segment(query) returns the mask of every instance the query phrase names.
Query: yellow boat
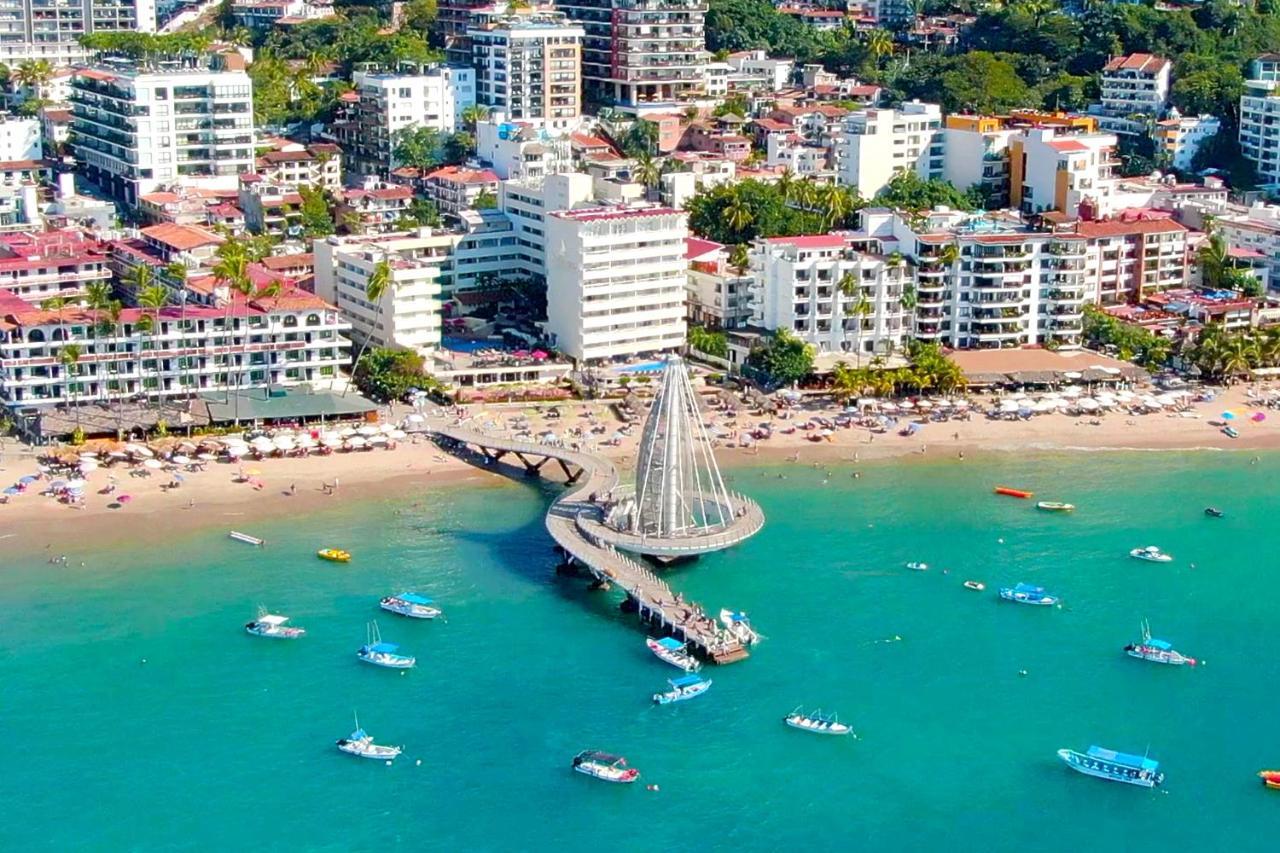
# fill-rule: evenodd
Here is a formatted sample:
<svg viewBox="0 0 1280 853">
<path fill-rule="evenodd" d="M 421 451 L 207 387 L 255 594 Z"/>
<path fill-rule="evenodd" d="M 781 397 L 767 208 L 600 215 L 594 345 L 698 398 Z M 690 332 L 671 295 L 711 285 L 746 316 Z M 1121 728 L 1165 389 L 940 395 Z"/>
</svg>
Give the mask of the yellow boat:
<svg viewBox="0 0 1280 853">
<path fill-rule="evenodd" d="M 345 563 L 350 561 L 351 557 L 350 553 L 344 550 L 338 549 L 328 548 L 317 551 L 317 556 L 322 559 L 334 562 L 340 562 Z"/>
</svg>

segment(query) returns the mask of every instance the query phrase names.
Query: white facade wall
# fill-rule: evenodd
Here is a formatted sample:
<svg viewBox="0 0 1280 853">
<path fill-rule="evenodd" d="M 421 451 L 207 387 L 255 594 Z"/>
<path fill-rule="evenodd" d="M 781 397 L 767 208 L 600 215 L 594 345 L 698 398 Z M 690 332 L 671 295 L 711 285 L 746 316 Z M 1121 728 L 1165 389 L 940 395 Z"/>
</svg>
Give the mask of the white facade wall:
<svg viewBox="0 0 1280 853">
<path fill-rule="evenodd" d="M 45 0 L 5 0 L 0 25 L 0 61 L 13 67 L 25 61 L 44 59 L 56 66 L 86 61 L 90 54 L 77 42 L 80 36 L 96 32 L 156 32 L 156 0 L 86 0 L 74 3 L 52 3 Z"/>
<path fill-rule="evenodd" d="M 462 111 L 476 103 L 475 72 L 473 68 L 447 65 L 426 69 L 422 74 L 404 75 L 358 71 L 353 74 L 353 84 L 363 97 L 367 94 L 377 105 L 381 124 L 392 138 L 399 129 L 409 127 L 427 127 L 451 134 L 462 127 Z"/>
<path fill-rule="evenodd" d="M 1012 140 L 1014 147 L 1021 143 L 1024 166 L 1022 180 L 1020 208 L 1025 214 L 1057 209 L 1069 215 L 1076 215 L 1083 200 L 1090 199 L 1097 203 L 1099 216 L 1112 214 L 1112 196 L 1116 190 L 1117 180 L 1113 177 L 1114 155 L 1117 139 L 1113 134 L 1080 134 L 1060 137 L 1051 129 L 1031 129 Z M 1060 192 L 1059 173 L 1066 173 Z"/>
<path fill-rule="evenodd" d="M 942 177 L 963 191 L 977 185 L 1000 187 L 1007 185 L 1008 177 L 1007 149 L 1009 140 L 1017 131 L 1004 129 L 986 132 L 946 127 L 942 132 L 944 156 Z"/>
<path fill-rule="evenodd" d="M 568 24 L 562 14 L 542 13 L 531 17 L 512 16 L 488 28 L 474 28 L 469 31 L 477 73 L 475 96 L 479 102 L 502 111 L 513 120 L 544 123 L 563 128 L 574 126 L 581 116 L 581 44 L 585 33 L 582 27 Z"/>
<path fill-rule="evenodd" d="M 0 160 L 5 161 L 37 160 L 42 157 L 42 135 L 39 118 L 26 118 L 6 115 L 0 117 Z"/>
<path fill-rule="evenodd" d="M 924 179 L 943 177 L 944 156 L 941 132 L 941 110 L 938 105 L 910 102 L 901 105 L 899 109 L 877 109 L 854 112 L 845 117 L 842 136 L 836 142 L 838 163 L 837 182 L 854 189 L 864 198 L 871 198 L 881 191 L 900 170 L 910 169 Z"/>
<path fill-rule="evenodd" d="M 520 263 L 532 277 L 543 280 L 546 276 L 547 219 L 551 212 L 569 210 L 589 202 L 593 197 L 593 181 L 590 176 L 580 173 L 554 174 L 541 181 L 504 181 L 499 185 L 498 206 L 511 220 Z"/>
<path fill-rule="evenodd" d="M 1280 84 L 1274 80 L 1256 79 L 1247 81 L 1244 93 L 1241 98 L 1239 140 L 1242 155 L 1254 164 L 1260 184 L 1280 184 L 1280 94 L 1276 91 Z"/>
<path fill-rule="evenodd" d="M 555 336 L 557 348 L 579 362 L 654 354 L 679 348 L 685 343 L 687 263 L 685 253 L 688 234 L 686 215 L 669 208 L 643 207 L 617 207 L 553 213 L 547 219 L 547 261 L 548 333 Z"/>
</svg>

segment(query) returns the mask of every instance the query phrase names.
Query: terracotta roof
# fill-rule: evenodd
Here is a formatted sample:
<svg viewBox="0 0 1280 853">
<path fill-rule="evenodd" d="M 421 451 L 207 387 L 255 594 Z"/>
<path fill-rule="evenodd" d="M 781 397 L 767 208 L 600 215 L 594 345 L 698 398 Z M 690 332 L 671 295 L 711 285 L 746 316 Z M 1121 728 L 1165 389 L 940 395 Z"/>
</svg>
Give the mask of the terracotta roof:
<svg viewBox="0 0 1280 853">
<path fill-rule="evenodd" d="M 425 175 L 426 180 L 436 179 L 441 181 L 468 184 L 482 183 L 487 184 L 496 184 L 500 179 L 492 170 L 486 169 L 476 170 L 466 169 L 456 166 L 444 166 Z"/>
<path fill-rule="evenodd" d="M 1104 67 L 1103 71 L 1137 71 L 1153 74 L 1158 73 L 1170 64 L 1168 59 L 1144 53 L 1135 53 L 1125 56 L 1118 56 L 1111 59 Z"/>
<path fill-rule="evenodd" d="M 1077 232 L 1090 238 L 1113 237 L 1134 234 L 1175 233 L 1186 233 L 1189 229 L 1170 218 L 1144 218 L 1130 221 L 1118 220 L 1092 221 L 1082 221 L 1077 226 Z"/>
<path fill-rule="evenodd" d="M 787 123 L 770 118 L 754 119 L 754 125 L 767 131 L 788 131 L 792 129 L 792 125 Z"/>
<path fill-rule="evenodd" d="M 274 271 L 281 271 L 289 269 L 314 267 L 315 259 L 314 253 L 298 253 L 296 254 L 270 256 L 262 259 L 261 264 L 268 269 Z"/>
<path fill-rule="evenodd" d="M 52 167 L 52 163 L 42 160 L 17 160 L 15 161 L 0 161 L 0 171 L 10 171 L 40 169 L 48 169 Z"/>
<path fill-rule="evenodd" d="M 141 233 L 151 240 L 181 251 L 185 251 L 212 245 L 218 245 L 225 242 L 225 238 L 200 227 L 168 223 L 164 223 L 142 229 Z"/>
<path fill-rule="evenodd" d="M 1050 140 L 1047 144 L 1056 151 L 1066 153 L 1086 152 L 1090 150 L 1089 147 L 1075 140 Z"/>
</svg>

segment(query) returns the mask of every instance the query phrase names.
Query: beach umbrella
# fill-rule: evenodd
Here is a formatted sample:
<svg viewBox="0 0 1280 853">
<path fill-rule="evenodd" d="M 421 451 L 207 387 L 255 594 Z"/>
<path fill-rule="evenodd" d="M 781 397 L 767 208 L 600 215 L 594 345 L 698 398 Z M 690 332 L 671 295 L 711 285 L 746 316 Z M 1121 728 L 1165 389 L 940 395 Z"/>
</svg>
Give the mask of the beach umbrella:
<svg viewBox="0 0 1280 853">
<path fill-rule="evenodd" d="M 1046 399 L 1036 402 L 1033 408 L 1034 411 L 1040 413 L 1050 412 L 1057 408 L 1058 403 L 1053 400 Z"/>
<path fill-rule="evenodd" d="M 406 421 L 410 423 L 422 423 L 426 421 L 425 417 L 420 414 L 415 414 L 407 415 Z"/>
<path fill-rule="evenodd" d="M 369 438 L 368 441 L 370 445 L 385 445 L 389 443 L 389 438 L 384 435 L 377 435 Z"/>
<path fill-rule="evenodd" d="M 19 478 L 18 483 L 24 485 L 28 485 L 37 481 L 38 477 L 31 475 L 27 475 Z"/>
<path fill-rule="evenodd" d="M 398 440 L 402 440 L 407 438 L 407 434 L 402 430 L 396 429 L 388 434 L 390 438 Z"/>
<path fill-rule="evenodd" d="M 1060 393 L 1065 397 L 1080 397 L 1083 393 L 1083 389 L 1077 386 L 1072 386 L 1062 390 Z"/>
<path fill-rule="evenodd" d="M 900 408 L 909 410 L 914 408 L 914 404 L 909 400 L 903 400 L 898 404 Z"/>
<path fill-rule="evenodd" d="M 195 458 L 198 460 L 208 462 L 216 461 L 217 457 L 211 453 L 204 452 L 197 454 Z"/>
<path fill-rule="evenodd" d="M 15 486 L 11 486 L 3 489 L 3 494 L 11 496 L 21 494 L 22 490 Z"/>
<path fill-rule="evenodd" d="M 92 471 L 98 469 L 99 463 L 92 459 L 82 460 L 79 466 L 80 470 L 84 472 Z"/>
<path fill-rule="evenodd" d="M 73 490 L 82 490 L 86 485 L 86 481 L 82 479 L 74 479 L 66 482 L 66 488 Z"/>
<path fill-rule="evenodd" d="M 154 459 L 146 459 L 143 463 L 144 467 L 151 469 L 159 469 L 163 468 L 163 464 L 160 460 Z"/>
<path fill-rule="evenodd" d="M 178 454 L 180 455 L 175 455 L 172 459 L 173 462 L 180 465 L 185 465 L 190 464 L 191 460 L 190 458 L 184 455 Z"/>
<path fill-rule="evenodd" d="M 1266 417 L 1265 413 L 1261 412 L 1256 412 L 1251 416 L 1251 420 L 1255 422 L 1259 422 L 1264 421 Z"/>
<path fill-rule="evenodd" d="M 123 494 L 117 497 L 117 502 L 121 504 L 126 504 L 132 501 L 132 496 L 128 494 Z"/>
<path fill-rule="evenodd" d="M 237 458 L 245 455 L 248 451 L 247 447 L 236 445 L 229 445 L 224 451 L 228 457 Z"/>
<path fill-rule="evenodd" d="M 1221 414 L 1221 418 L 1225 420 L 1234 420 L 1236 417 L 1235 413 L 1230 411 L 1226 411 Z"/>
<path fill-rule="evenodd" d="M 933 404 L 925 400 L 921 400 L 923 401 L 919 401 L 915 404 L 918 409 L 927 410 L 933 407 Z"/>
<path fill-rule="evenodd" d="M 354 428 L 348 426 L 342 429 L 338 434 L 343 438 L 349 438 L 357 434 Z"/>
<path fill-rule="evenodd" d="M 294 449 L 296 446 L 294 439 L 290 436 L 285 435 L 281 436 L 277 436 L 272 443 L 275 449 L 282 451 L 288 451 Z"/>
<path fill-rule="evenodd" d="M 354 436 L 347 441 L 348 445 L 352 448 L 358 449 L 366 446 L 367 442 L 365 438 L 358 436 Z"/>
<path fill-rule="evenodd" d="M 356 431 L 359 436 L 369 437 L 378 434 L 379 430 L 376 426 L 369 425 L 361 427 Z"/>
<path fill-rule="evenodd" d="M 395 426 L 389 423 L 384 423 L 379 426 L 380 431 L 384 434 L 388 434 L 396 430 Z M 587 412 L 583 414 L 586 416 Z"/>
<path fill-rule="evenodd" d="M 300 447 L 309 449 L 316 447 L 318 442 L 309 435 L 303 435 L 299 437 L 297 444 Z"/>
</svg>

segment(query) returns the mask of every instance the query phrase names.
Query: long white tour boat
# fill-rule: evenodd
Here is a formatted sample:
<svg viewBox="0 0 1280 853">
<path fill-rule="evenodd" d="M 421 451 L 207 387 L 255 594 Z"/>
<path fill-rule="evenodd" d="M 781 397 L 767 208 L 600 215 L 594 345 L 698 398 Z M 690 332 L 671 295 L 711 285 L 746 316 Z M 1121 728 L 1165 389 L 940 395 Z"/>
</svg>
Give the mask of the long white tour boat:
<svg viewBox="0 0 1280 853">
<path fill-rule="evenodd" d="M 646 643 L 651 652 L 660 659 L 669 664 L 687 672 L 694 671 L 700 668 L 700 663 L 689 654 L 686 644 L 672 638 L 666 637 L 661 639 L 647 638 Z"/>
<path fill-rule="evenodd" d="M 256 636 L 277 639 L 297 639 L 306 634 L 306 629 L 288 626 L 289 617 L 268 613 L 264 608 L 260 608 L 256 619 L 245 624 L 246 633 Z"/>
<path fill-rule="evenodd" d="M 584 750 L 574 757 L 572 767 L 574 771 L 605 781 L 615 783 L 631 783 L 640 777 L 639 771 L 626 766 L 626 761 L 624 757 L 593 750 Z"/>
<path fill-rule="evenodd" d="M 348 754 L 363 758 L 391 760 L 401 755 L 403 750 L 399 747 L 376 744 L 371 736 L 360 726 L 357 715 L 355 720 L 356 728 L 349 737 L 337 739 L 336 745 L 339 750 Z"/>
<path fill-rule="evenodd" d="M 410 618 L 425 619 L 434 619 L 443 612 L 433 605 L 433 600 L 417 593 L 403 592 L 399 594 L 385 597 L 380 602 L 381 609 Z"/>
</svg>

